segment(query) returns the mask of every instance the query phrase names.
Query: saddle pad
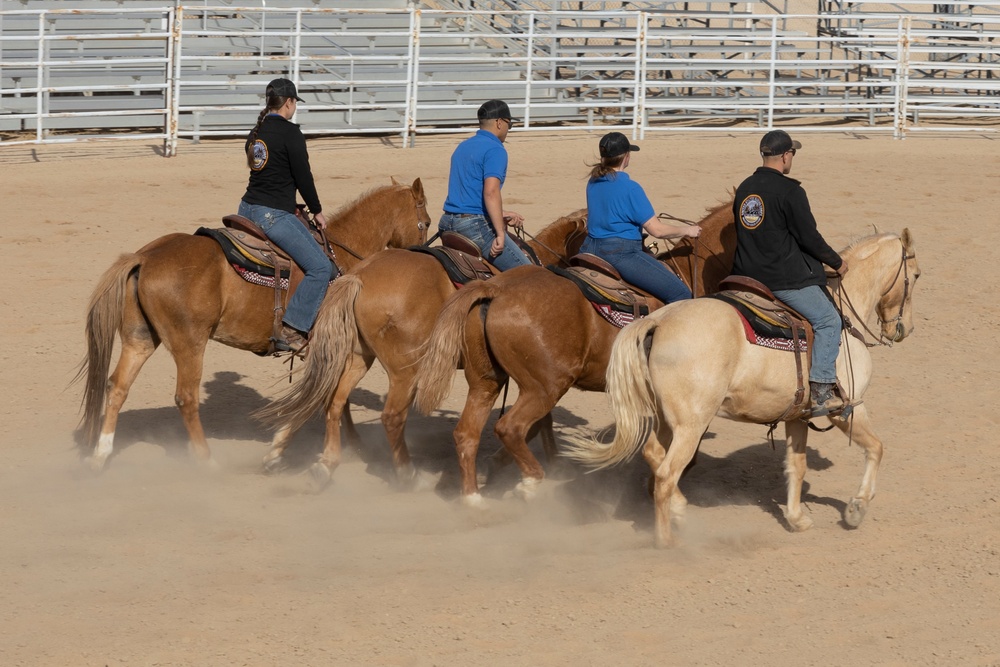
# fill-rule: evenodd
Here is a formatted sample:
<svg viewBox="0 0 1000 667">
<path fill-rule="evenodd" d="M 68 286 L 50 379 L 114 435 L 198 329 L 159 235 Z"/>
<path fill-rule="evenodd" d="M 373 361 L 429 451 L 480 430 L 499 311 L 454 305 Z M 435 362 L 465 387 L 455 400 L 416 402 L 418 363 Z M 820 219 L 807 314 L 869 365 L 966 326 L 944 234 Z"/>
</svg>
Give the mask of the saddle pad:
<svg viewBox="0 0 1000 667">
<path fill-rule="evenodd" d="M 212 229 L 201 227 L 194 234 L 204 236 L 214 239 L 221 247 L 228 262 L 236 268 L 255 273 L 271 278 L 270 282 L 273 287 L 273 278 L 275 271 L 273 266 L 262 264 L 243 251 L 234 241 L 225 229 Z M 286 280 L 289 276 L 289 271 L 281 269 L 279 277 Z"/>
<path fill-rule="evenodd" d="M 607 321 L 615 327 L 620 329 L 631 323 L 636 319 L 632 312 L 622 312 L 614 309 L 608 305 L 600 304 L 590 301 L 591 304 L 600 315 Z"/>
<path fill-rule="evenodd" d="M 419 246 L 410 246 L 408 250 L 428 254 L 438 260 L 446 271 L 453 284 L 458 288 L 473 280 L 484 280 L 492 277 L 496 272 L 488 262 L 451 248 Z"/>
<path fill-rule="evenodd" d="M 578 270 L 570 269 L 564 269 L 555 265 L 545 267 L 560 276 L 568 279 L 577 285 L 587 299 L 603 314 L 601 306 L 608 310 L 628 314 L 634 319 L 636 315 L 641 318 L 649 314 L 649 306 L 645 303 L 636 303 L 637 294 L 630 291 L 628 286 L 624 283 L 620 283 L 619 291 L 626 291 L 627 297 L 616 295 L 613 291 L 602 289 L 585 279 Z M 628 296 L 632 298 L 631 302 L 627 301 Z M 606 280 L 614 280 L 608 276 Z"/>
<path fill-rule="evenodd" d="M 788 351 L 795 351 L 795 341 L 790 328 L 775 326 L 768 321 L 758 316 L 756 312 L 741 301 L 727 292 L 721 292 L 707 296 L 724 302 L 734 307 L 740 316 L 748 342 L 772 349 Z M 803 352 L 809 349 L 807 342 L 803 334 L 798 341 L 798 349 Z"/>
</svg>

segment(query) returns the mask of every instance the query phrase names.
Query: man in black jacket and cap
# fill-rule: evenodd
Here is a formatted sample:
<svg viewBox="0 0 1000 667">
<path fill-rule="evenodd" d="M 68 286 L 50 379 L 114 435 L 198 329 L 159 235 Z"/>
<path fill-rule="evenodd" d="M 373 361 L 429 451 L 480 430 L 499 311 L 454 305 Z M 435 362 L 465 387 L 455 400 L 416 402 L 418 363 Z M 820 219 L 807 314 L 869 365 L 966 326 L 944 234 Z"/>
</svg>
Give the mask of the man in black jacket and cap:
<svg viewBox="0 0 1000 667">
<path fill-rule="evenodd" d="M 847 272 L 847 263 L 827 243 L 819 232 L 805 192 L 799 181 L 788 177 L 796 153 L 802 146 L 781 129 L 766 133 L 759 144 L 763 164 L 737 188 L 734 204 L 737 238 L 733 274 L 754 278 L 769 288 L 776 297 L 797 311 L 809 321 L 814 330 L 809 377 L 810 382 L 811 416 L 823 416 L 843 410 L 844 400 L 836 394 L 836 360 L 839 350 L 843 320 L 825 289 L 827 283 L 823 263 L 829 266 L 842 276 Z"/>
</svg>

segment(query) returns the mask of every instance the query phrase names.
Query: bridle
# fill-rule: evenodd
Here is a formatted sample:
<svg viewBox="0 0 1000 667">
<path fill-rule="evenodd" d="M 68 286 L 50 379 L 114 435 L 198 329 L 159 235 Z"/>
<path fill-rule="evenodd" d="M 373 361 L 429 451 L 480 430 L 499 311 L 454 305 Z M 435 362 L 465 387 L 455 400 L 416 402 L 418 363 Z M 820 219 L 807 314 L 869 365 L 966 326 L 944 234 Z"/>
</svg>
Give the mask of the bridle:
<svg viewBox="0 0 1000 667">
<path fill-rule="evenodd" d="M 884 320 L 877 315 L 879 321 L 884 324 L 895 325 L 896 332 L 899 333 L 904 309 L 908 300 L 911 284 L 907 262 L 915 258 L 915 254 L 907 254 L 905 246 L 901 245 L 901 260 L 893 279 L 889 286 L 880 296 L 880 300 L 891 292 L 902 275 L 903 283 L 903 294 L 896 317 Z M 859 321 L 865 332 L 874 339 L 876 339 L 876 343 L 869 343 L 868 340 L 864 340 L 866 347 L 873 347 L 877 345 L 892 346 L 896 339 L 886 337 L 883 331 L 884 327 L 880 327 L 878 335 L 871 331 L 861 314 L 857 311 L 846 292 L 842 287 L 838 291 L 843 302 L 847 304 L 853 314 Z"/>
</svg>

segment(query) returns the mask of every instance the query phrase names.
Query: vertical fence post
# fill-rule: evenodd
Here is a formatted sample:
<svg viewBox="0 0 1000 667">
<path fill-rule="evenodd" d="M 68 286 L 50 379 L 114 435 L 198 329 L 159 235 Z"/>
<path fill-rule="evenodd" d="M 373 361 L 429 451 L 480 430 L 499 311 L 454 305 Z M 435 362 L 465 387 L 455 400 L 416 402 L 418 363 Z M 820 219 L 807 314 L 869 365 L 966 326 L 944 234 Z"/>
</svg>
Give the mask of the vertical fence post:
<svg viewBox="0 0 1000 667">
<path fill-rule="evenodd" d="M 530 126 L 530 105 L 532 93 L 533 63 L 534 35 L 536 20 L 536 12 L 533 11 L 528 14 L 528 33 L 526 49 L 527 53 L 527 57 L 525 77 L 525 87 L 523 121 L 523 127 L 527 130 Z M 552 20 L 556 20 L 553 15 Z"/>
<path fill-rule="evenodd" d="M 774 101 L 776 89 L 777 49 L 777 21 L 772 19 L 770 35 L 771 40 L 770 47 L 770 55 L 768 85 L 767 112 L 767 130 L 773 129 L 774 108 Z"/>
<path fill-rule="evenodd" d="M 409 65 L 407 71 L 405 116 L 402 137 L 404 147 L 413 147 L 416 131 L 419 69 L 419 52 L 421 24 L 421 10 L 414 4 L 410 9 L 410 36 L 408 49 L 409 53 Z"/>
<path fill-rule="evenodd" d="M 900 16 L 897 27 L 897 64 L 895 93 L 894 138 L 898 139 L 905 138 L 908 112 L 907 101 L 909 82 L 911 33 L 911 18 Z"/>
<path fill-rule="evenodd" d="M 43 139 L 43 123 L 44 105 L 43 100 L 45 93 L 43 92 L 45 80 L 45 55 L 47 51 L 47 43 L 44 26 L 45 22 L 46 12 L 42 11 L 39 15 L 38 19 L 38 38 L 36 74 L 36 141 L 41 143 Z"/>
<path fill-rule="evenodd" d="M 165 101 L 163 153 L 165 157 L 172 157 L 176 150 L 176 129 L 173 123 L 174 95 L 172 74 L 175 50 L 175 36 L 177 31 L 175 27 L 176 13 L 179 9 L 179 2 L 175 2 L 175 7 L 168 8 L 167 19 L 167 26 L 168 30 L 166 62 L 164 67 Z"/>
<path fill-rule="evenodd" d="M 645 108 L 647 73 L 647 57 L 648 23 L 649 15 L 644 12 L 638 12 L 636 19 L 636 54 L 635 89 L 633 95 L 633 107 L 632 138 L 636 140 L 638 131 L 639 139 L 643 139 L 646 126 L 646 112 Z"/>
</svg>

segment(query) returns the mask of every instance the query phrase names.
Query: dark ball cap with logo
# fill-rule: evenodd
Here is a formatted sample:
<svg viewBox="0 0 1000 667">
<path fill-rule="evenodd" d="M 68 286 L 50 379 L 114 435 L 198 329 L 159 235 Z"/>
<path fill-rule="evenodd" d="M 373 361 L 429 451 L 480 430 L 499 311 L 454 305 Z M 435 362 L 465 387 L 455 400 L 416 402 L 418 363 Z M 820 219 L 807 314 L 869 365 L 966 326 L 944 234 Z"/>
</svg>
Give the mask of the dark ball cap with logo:
<svg viewBox="0 0 1000 667">
<path fill-rule="evenodd" d="M 612 158 L 617 157 L 629 152 L 640 151 L 639 147 L 631 144 L 628 138 L 623 134 L 619 132 L 612 132 L 607 134 L 600 140 L 599 151 L 602 158 Z"/>
<path fill-rule="evenodd" d="M 301 102 L 304 100 L 298 96 L 295 84 L 291 81 L 285 78 L 279 78 L 271 81 L 268 85 L 266 91 L 266 96 L 277 96 L 287 98 L 293 98 Z"/>
<path fill-rule="evenodd" d="M 492 119 L 500 119 L 509 120 L 512 122 L 518 122 L 518 120 L 512 117 L 510 109 L 507 103 L 498 99 L 492 99 L 482 104 L 478 110 L 477 115 L 480 121 Z"/>
<path fill-rule="evenodd" d="M 762 156 L 779 156 L 789 151 L 801 149 L 802 145 L 799 141 L 792 140 L 789 134 L 783 130 L 773 130 L 764 135 L 760 143 L 760 152 Z"/>
</svg>

